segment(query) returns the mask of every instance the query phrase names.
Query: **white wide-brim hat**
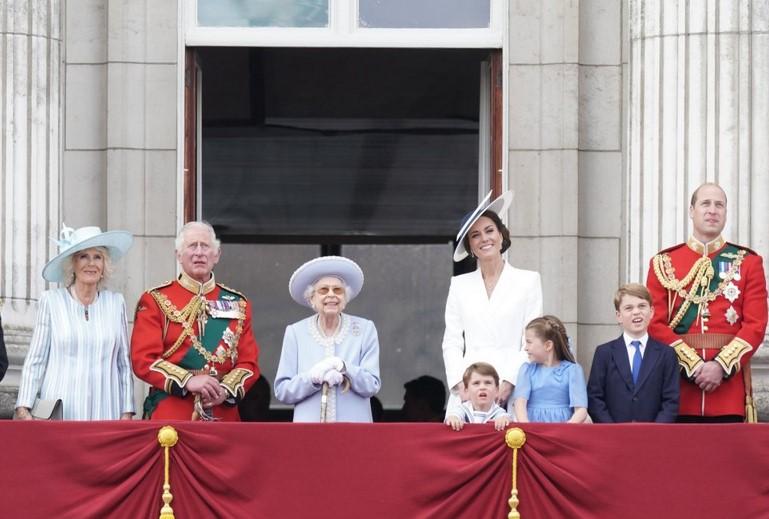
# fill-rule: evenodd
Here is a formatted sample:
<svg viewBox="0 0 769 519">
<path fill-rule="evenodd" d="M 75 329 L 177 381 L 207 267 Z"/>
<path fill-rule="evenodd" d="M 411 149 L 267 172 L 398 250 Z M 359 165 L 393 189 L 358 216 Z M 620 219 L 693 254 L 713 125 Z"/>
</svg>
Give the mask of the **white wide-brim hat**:
<svg viewBox="0 0 769 519">
<path fill-rule="evenodd" d="M 62 282 L 64 274 L 63 267 L 73 253 L 96 247 L 103 247 L 107 249 L 111 260 L 116 261 L 126 253 L 132 244 L 133 236 L 130 232 L 120 230 L 103 232 L 99 227 L 91 226 L 73 229 L 62 224 L 62 230 L 60 234 L 60 238 L 57 242 L 60 248 L 59 254 L 50 260 L 45 266 L 42 273 L 44 279 L 51 282 Z"/>
<path fill-rule="evenodd" d="M 310 303 L 304 297 L 305 290 L 323 277 L 335 277 L 341 279 L 350 289 L 348 302 L 355 298 L 361 291 L 364 280 L 363 270 L 355 262 L 347 258 L 339 256 L 323 256 L 309 261 L 300 266 L 292 275 L 289 281 L 289 292 L 293 300 L 306 307 L 311 307 Z"/>
<path fill-rule="evenodd" d="M 464 246 L 464 239 L 469 230 L 482 215 L 484 212 L 489 211 L 493 212 L 502 218 L 510 206 L 514 197 L 514 191 L 508 190 L 493 201 L 489 203 L 492 192 L 490 191 L 478 206 L 464 221 L 461 226 L 456 238 L 457 244 L 453 257 L 454 262 L 460 262 L 467 257 L 469 253 Z"/>
</svg>

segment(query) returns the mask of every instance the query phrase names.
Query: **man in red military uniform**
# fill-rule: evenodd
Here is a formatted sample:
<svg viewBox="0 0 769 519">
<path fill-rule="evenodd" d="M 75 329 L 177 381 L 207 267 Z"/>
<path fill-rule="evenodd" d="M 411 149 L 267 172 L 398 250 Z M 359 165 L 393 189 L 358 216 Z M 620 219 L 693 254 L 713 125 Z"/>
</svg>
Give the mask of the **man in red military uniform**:
<svg viewBox="0 0 769 519">
<path fill-rule="evenodd" d="M 767 323 L 767 291 L 762 258 L 750 249 L 724 241 L 721 234 L 726 222 L 727 202 L 725 193 L 717 184 L 705 183 L 693 193 L 689 210 L 694 231 L 688 241 L 662 251 L 651 260 L 647 285 L 653 297 L 655 310 L 649 329 L 650 335 L 671 345 L 677 353 L 682 374 L 679 415 L 679 422 L 720 422 L 755 421 L 750 390 L 750 359 L 762 343 Z"/>
<path fill-rule="evenodd" d="M 211 226 L 204 222 L 190 222 L 182 228 L 176 241 L 176 256 L 183 271 L 177 279 L 145 292 L 138 302 L 131 342 L 131 356 L 133 368 L 137 376 L 152 386 L 144 405 L 144 415 L 152 419 L 209 420 L 239 421 L 237 403 L 259 376 L 257 362 L 258 348 L 252 333 L 250 305 L 243 294 L 215 282 L 213 269 L 220 257 L 220 245 Z"/>
</svg>

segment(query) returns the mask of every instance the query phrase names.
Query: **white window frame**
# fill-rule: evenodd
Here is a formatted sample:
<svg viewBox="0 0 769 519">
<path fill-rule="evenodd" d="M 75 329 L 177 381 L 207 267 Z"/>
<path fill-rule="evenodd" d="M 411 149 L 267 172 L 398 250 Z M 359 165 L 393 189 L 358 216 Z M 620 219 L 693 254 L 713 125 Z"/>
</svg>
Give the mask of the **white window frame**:
<svg viewBox="0 0 769 519">
<path fill-rule="evenodd" d="M 179 4 L 178 17 L 179 26 L 183 28 L 178 39 L 178 63 L 185 64 L 185 47 L 206 46 L 256 47 L 339 47 L 382 48 L 476 48 L 503 49 L 503 79 L 502 142 L 506 144 L 509 131 L 509 88 L 507 80 L 509 65 L 504 57 L 509 47 L 508 16 L 508 0 L 490 0 L 490 27 L 480 29 L 383 29 L 358 27 L 358 0 L 329 0 L 329 26 L 321 28 L 269 28 L 197 27 L 197 0 L 182 0 Z M 177 212 L 179 225 L 183 224 L 184 140 L 184 119 L 183 115 L 177 121 Z M 184 66 L 180 66 L 177 73 L 178 93 L 177 113 L 184 114 Z M 486 174 L 479 171 L 479 200 L 485 196 L 487 181 L 482 178 Z M 508 171 L 508 145 L 502 144 L 502 167 L 504 172 Z M 509 179 L 506 172 L 502 179 L 503 190 L 508 188 Z M 202 161 L 198 160 L 198 182 L 203 182 L 200 170 Z M 202 195 L 201 185 L 197 185 L 199 202 Z M 198 202 L 197 210 L 199 216 L 202 205 Z"/>
<path fill-rule="evenodd" d="M 183 0 L 184 38 L 186 46 L 234 46 L 257 47 L 362 47 L 469 48 L 502 48 L 505 40 L 505 31 L 507 15 L 507 0 L 490 0 L 490 24 L 489 28 L 447 29 L 358 28 L 358 0 L 329 0 L 329 26 L 320 28 L 252 27 L 202 27 L 197 25 L 197 0 Z"/>
</svg>

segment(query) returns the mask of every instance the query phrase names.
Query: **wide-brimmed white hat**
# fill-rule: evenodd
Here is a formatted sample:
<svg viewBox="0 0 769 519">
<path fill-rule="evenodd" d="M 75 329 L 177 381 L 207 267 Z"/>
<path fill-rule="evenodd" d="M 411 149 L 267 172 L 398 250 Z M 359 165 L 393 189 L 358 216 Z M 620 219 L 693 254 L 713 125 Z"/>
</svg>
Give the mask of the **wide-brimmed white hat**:
<svg viewBox="0 0 769 519">
<path fill-rule="evenodd" d="M 50 260 L 43 269 L 42 276 L 49 282 L 62 282 L 64 274 L 63 266 L 72 254 L 87 249 L 97 247 L 103 247 L 107 249 L 111 260 L 116 261 L 128 251 L 133 241 L 133 235 L 126 231 L 115 230 L 115 231 L 102 232 L 100 228 L 95 226 L 82 227 L 77 229 L 73 229 L 63 224 L 59 240 L 55 240 L 59 246 L 60 250 L 59 254 Z"/>
<path fill-rule="evenodd" d="M 350 287 L 349 300 L 354 299 L 361 291 L 364 280 L 363 270 L 355 262 L 347 258 L 339 256 L 323 256 L 309 261 L 300 266 L 292 275 L 289 281 L 289 292 L 293 300 L 304 306 L 311 307 L 310 303 L 304 298 L 304 293 L 308 286 L 312 285 L 323 277 L 335 277 L 344 281 Z"/>
<path fill-rule="evenodd" d="M 464 246 L 464 238 L 467 233 L 484 212 L 489 211 L 493 212 L 502 218 L 511 205 L 514 195 L 513 190 L 508 190 L 493 201 L 489 203 L 492 192 L 490 191 L 474 211 L 464 220 L 456 237 L 457 245 L 454 254 L 453 259 L 456 263 L 467 257 L 469 253 Z"/>
</svg>

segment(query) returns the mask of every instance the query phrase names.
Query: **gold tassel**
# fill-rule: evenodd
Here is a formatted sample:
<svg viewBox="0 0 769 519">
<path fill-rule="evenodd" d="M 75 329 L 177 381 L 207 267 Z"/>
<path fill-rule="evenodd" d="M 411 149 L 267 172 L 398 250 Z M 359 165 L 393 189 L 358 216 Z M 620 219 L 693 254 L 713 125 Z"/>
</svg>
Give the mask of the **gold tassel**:
<svg viewBox="0 0 769 519">
<path fill-rule="evenodd" d="M 178 439 L 177 431 L 172 426 L 163 426 L 158 433 L 158 441 L 160 445 L 164 450 L 164 481 L 162 499 L 164 504 L 160 512 L 159 519 L 174 519 L 173 509 L 170 505 L 173 497 L 170 491 L 169 474 L 169 469 L 170 465 L 169 458 L 169 449 L 177 443 Z"/>
<path fill-rule="evenodd" d="M 752 371 L 750 361 L 742 369 L 745 392 L 745 423 L 758 423 L 757 414 L 752 395 Z"/>
<path fill-rule="evenodd" d="M 754 405 L 753 401 L 752 396 L 746 394 L 745 417 L 745 423 L 758 423 L 757 416 L 757 412 Z"/>
<path fill-rule="evenodd" d="M 526 441 L 526 437 L 525 432 L 521 429 L 516 427 L 508 430 L 505 435 L 505 442 L 513 451 L 512 476 L 512 487 L 511 496 L 508 502 L 511 509 L 507 519 L 520 519 L 521 516 L 517 510 L 517 507 L 519 503 L 517 485 L 517 459 L 518 449 L 522 447 Z"/>
</svg>

